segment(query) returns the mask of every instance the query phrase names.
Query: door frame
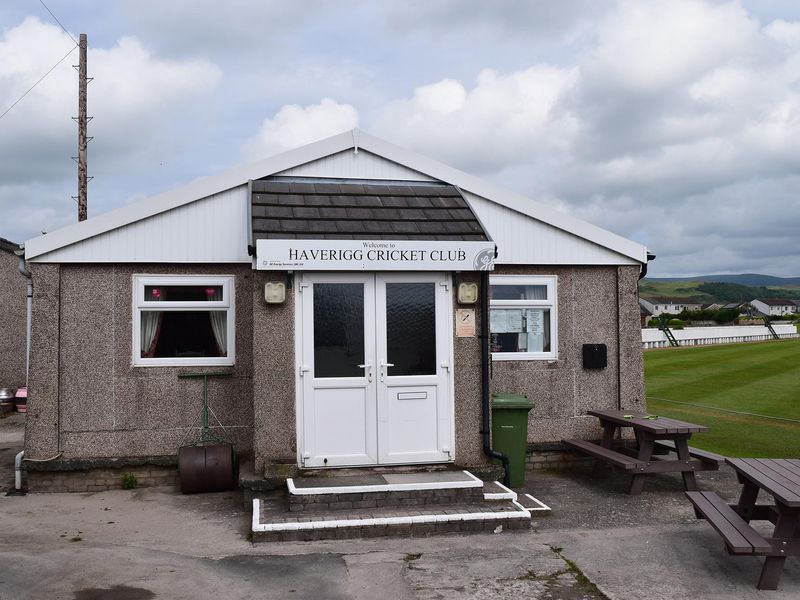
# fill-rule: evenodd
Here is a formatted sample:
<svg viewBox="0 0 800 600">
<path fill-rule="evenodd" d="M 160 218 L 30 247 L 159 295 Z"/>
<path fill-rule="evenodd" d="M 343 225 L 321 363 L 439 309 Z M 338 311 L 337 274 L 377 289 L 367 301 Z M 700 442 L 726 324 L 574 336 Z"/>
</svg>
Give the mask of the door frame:
<svg viewBox="0 0 800 600">
<path fill-rule="evenodd" d="M 307 333 L 304 324 L 302 291 L 311 285 L 305 281 L 305 276 L 336 275 L 344 279 L 349 275 L 356 276 L 390 274 L 383 272 L 317 272 L 296 272 L 294 280 L 294 318 L 295 366 L 294 370 L 295 384 L 296 464 L 303 469 L 303 453 L 305 448 L 304 429 L 304 386 L 300 370 L 303 364 L 303 342 Z M 455 397 L 455 389 L 454 318 L 453 279 L 451 272 L 438 272 L 410 271 L 395 274 L 404 277 L 412 277 L 416 275 L 436 276 L 440 285 L 445 287 L 447 297 L 442 310 L 445 321 L 442 325 L 447 345 L 446 352 L 447 360 L 450 367 L 447 371 L 446 381 L 447 385 L 447 403 L 449 408 L 450 454 L 449 460 L 433 461 L 434 464 L 443 464 L 455 462 L 456 452 Z M 432 464 L 423 462 L 415 463 L 376 463 L 375 466 L 391 466 L 391 464 Z M 327 467 L 307 467 L 310 468 L 348 468 L 344 465 Z M 377 322 L 369 329 L 375 333 Z M 377 380 L 377 368 L 374 372 Z M 367 322 L 366 327 L 371 327 Z"/>
</svg>

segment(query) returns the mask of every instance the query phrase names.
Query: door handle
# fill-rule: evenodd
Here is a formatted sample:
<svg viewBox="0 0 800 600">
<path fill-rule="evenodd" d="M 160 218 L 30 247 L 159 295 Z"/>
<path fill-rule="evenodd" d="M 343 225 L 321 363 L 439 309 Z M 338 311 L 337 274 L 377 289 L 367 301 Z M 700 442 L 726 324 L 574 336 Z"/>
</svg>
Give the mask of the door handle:
<svg viewBox="0 0 800 600">
<path fill-rule="evenodd" d="M 358 367 L 362 369 L 366 369 L 367 371 L 367 377 L 369 382 L 372 382 L 372 367 L 371 363 L 364 363 L 366 364 L 361 364 L 355 365 Z"/>
<path fill-rule="evenodd" d="M 395 366 L 394 363 L 390 363 L 381 361 L 380 367 L 381 365 L 380 377 L 382 381 L 386 375 L 387 377 L 388 373 L 388 367 L 392 367 Z"/>
</svg>

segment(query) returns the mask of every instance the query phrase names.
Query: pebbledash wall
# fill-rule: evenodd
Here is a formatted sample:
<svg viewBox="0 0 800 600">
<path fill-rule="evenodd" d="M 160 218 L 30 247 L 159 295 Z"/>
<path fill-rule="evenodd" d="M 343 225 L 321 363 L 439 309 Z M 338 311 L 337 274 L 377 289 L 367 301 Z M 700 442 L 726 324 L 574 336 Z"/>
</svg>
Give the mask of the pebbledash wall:
<svg viewBox="0 0 800 600">
<path fill-rule="evenodd" d="M 19 260 L 14 253 L 20 247 L 0 237 L 0 335 L 0 387 L 18 388 L 25 385 L 26 312 L 26 280 L 18 270 Z"/>
<path fill-rule="evenodd" d="M 252 453 L 253 426 L 252 283 L 253 273 L 247 265 L 57 265 L 32 263 L 30 267 L 34 280 L 31 375 L 25 453 L 30 491 L 89 491 L 119 486 L 122 472 L 133 472 L 142 486 L 173 483 L 177 449 L 181 442 L 196 439 L 201 418 L 202 383 L 197 380 L 178 380 L 178 374 L 190 371 L 220 371 L 212 368 L 132 367 L 132 294 L 134 274 L 234 274 L 237 306 L 235 328 L 237 355 L 235 366 L 224 368 L 233 375 L 227 380 L 209 379 L 209 397 L 213 399 L 214 409 L 230 433 L 237 448 L 245 457 Z"/>
<path fill-rule="evenodd" d="M 298 473 L 296 417 L 295 290 L 288 286 L 285 303 L 267 305 L 263 288 L 266 282 L 287 282 L 287 272 L 254 270 L 246 251 L 248 180 L 286 172 L 296 162 L 308 177 L 377 175 L 426 181 L 431 177 L 459 186 L 489 232 L 499 237 L 500 260 L 492 274 L 556 276 L 557 359 L 492 362 L 490 391 L 526 394 L 536 404 L 529 416 L 530 467 L 567 466 L 579 460 L 558 445 L 564 437 L 597 438 L 601 434 L 596 418 L 585 416 L 588 409 L 645 409 L 637 282 L 647 249 L 535 204 L 536 218 L 524 212 L 535 210 L 512 195 L 505 205 L 488 200 L 495 192 L 470 177 L 367 136 L 360 139 L 360 153 L 352 154 L 355 134 L 347 133 L 213 180 L 154 200 L 147 215 L 132 206 L 96 219 L 105 228 L 92 229 L 92 220 L 73 226 L 76 234 L 55 232 L 25 244 L 34 283 L 31 371 L 25 449 L 29 490 L 90 491 L 119 486 L 121 474 L 131 471 L 142 485 L 174 484 L 177 447 L 199 433 L 202 383 L 180 379 L 180 372 L 228 371 L 232 378 L 209 380 L 209 400 L 245 460 L 253 458 L 256 473 L 276 482 Z M 133 367 L 133 276 L 186 274 L 233 275 L 235 283 L 235 364 L 231 367 Z M 490 465 L 481 448 L 481 337 L 457 337 L 453 330 L 455 465 L 480 469 Z M 187 238 L 178 246 L 149 232 L 145 249 L 136 246 L 150 218 L 157 219 L 159 236 L 189 219 L 218 245 L 210 251 Z M 603 369 L 585 369 L 582 363 L 582 344 L 606 344 L 609 364 Z M 133 263 L 143 252 L 154 261 L 160 243 L 167 253 L 184 253 L 174 261 Z M 459 272 L 459 282 L 480 282 L 480 272 Z M 345 171 L 332 175 L 327 164 L 340 155 Z M 190 248 L 207 253 L 206 264 L 192 264 Z M 525 252 L 541 256 L 543 264 L 520 264 Z M 211 260 L 213 252 L 232 257 L 231 261 Z M 480 307 L 476 306 L 476 332 L 481 332 Z M 453 285 L 453 310 L 459 307 Z M 503 255 L 517 264 L 502 264 Z M 470 194 L 470 186 L 485 195 Z"/>
<path fill-rule="evenodd" d="M 177 379 L 182 367 L 131 367 L 132 321 L 131 291 L 134 274 L 235 274 L 237 359 L 230 379 L 210 380 L 209 395 L 216 411 L 244 458 L 254 454 L 256 471 L 277 479 L 296 473 L 295 381 L 294 374 L 294 297 L 291 290 L 284 305 L 265 305 L 262 295 L 264 282 L 283 279 L 284 273 L 252 272 L 248 266 L 82 265 L 31 265 L 35 280 L 32 378 L 26 444 L 27 457 L 40 460 L 62 453 L 58 462 L 29 464 L 28 485 L 34 491 L 91 491 L 118 486 L 122 472 L 136 473 L 140 485 L 173 484 L 176 447 L 196 433 L 200 417 L 200 382 Z M 569 466 L 571 455 L 556 448 L 561 437 L 600 437 L 596 419 L 584 416 L 588 409 L 643 409 L 642 353 L 638 336 L 636 284 L 639 270 L 634 267 L 496 267 L 495 274 L 557 275 L 558 335 L 558 360 L 493 362 L 491 390 L 526 394 L 536 404 L 529 417 L 530 467 Z M 474 468 L 488 465 L 481 448 L 480 339 L 454 337 L 455 373 L 456 464 Z M 602 343 L 608 346 L 608 368 L 600 370 L 584 370 L 580 357 L 583 343 Z"/>
</svg>

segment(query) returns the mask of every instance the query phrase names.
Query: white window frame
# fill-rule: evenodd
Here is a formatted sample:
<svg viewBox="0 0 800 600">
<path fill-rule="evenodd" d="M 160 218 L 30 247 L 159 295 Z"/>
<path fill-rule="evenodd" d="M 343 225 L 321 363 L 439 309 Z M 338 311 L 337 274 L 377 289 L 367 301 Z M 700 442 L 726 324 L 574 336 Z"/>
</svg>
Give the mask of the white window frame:
<svg viewBox="0 0 800 600">
<path fill-rule="evenodd" d="M 133 328 L 132 365 L 138 367 L 215 366 L 230 366 L 235 364 L 235 311 L 234 276 L 230 275 L 133 275 Z M 141 357 L 140 343 L 141 337 L 141 310 L 155 308 L 168 312 L 225 309 L 227 314 L 226 332 L 227 336 L 227 357 L 173 357 L 145 358 Z M 197 285 L 221 286 L 223 298 L 218 301 L 180 301 L 170 302 L 154 301 L 145 299 L 145 286 L 199 286 Z"/>
<path fill-rule="evenodd" d="M 557 276 L 553 275 L 540 276 L 526 275 L 490 275 L 490 287 L 494 285 L 543 285 L 547 287 L 547 300 L 490 300 L 489 310 L 505 308 L 545 308 L 550 310 L 550 333 L 551 337 L 550 344 L 551 352 L 492 352 L 491 357 L 493 361 L 557 360 L 558 355 L 557 314 Z"/>
</svg>

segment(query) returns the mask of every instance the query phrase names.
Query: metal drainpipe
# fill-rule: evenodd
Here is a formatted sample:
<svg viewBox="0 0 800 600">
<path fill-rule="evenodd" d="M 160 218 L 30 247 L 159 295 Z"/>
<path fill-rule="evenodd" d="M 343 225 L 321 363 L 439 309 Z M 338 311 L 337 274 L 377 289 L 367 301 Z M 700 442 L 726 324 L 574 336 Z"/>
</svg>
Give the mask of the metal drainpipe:
<svg viewBox="0 0 800 600">
<path fill-rule="evenodd" d="M 24 455 L 24 451 L 20 451 L 15 457 L 15 492 L 11 495 L 24 495 L 24 492 L 22 490 L 22 475 L 21 466 Z"/>
<path fill-rule="evenodd" d="M 504 485 L 510 485 L 509 476 L 509 460 L 507 456 L 491 448 L 490 425 L 490 402 L 489 343 L 490 339 L 489 328 L 489 272 L 484 270 L 481 274 L 481 289 L 480 293 L 481 303 L 481 348 L 482 360 L 481 364 L 482 378 L 482 429 L 483 451 L 489 457 L 499 459 L 502 463 L 504 471 Z"/>
<path fill-rule="evenodd" d="M 26 390 L 29 382 L 29 373 L 32 323 L 32 308 L 33 286 L 31 273 L 27 271 L 25 265 L 24 250 L 16 253 L 19 259 L 18 270 L 27 280 L 27 301 L 26 306 L 27 310 L 26 319 Z"/>
</svg>

